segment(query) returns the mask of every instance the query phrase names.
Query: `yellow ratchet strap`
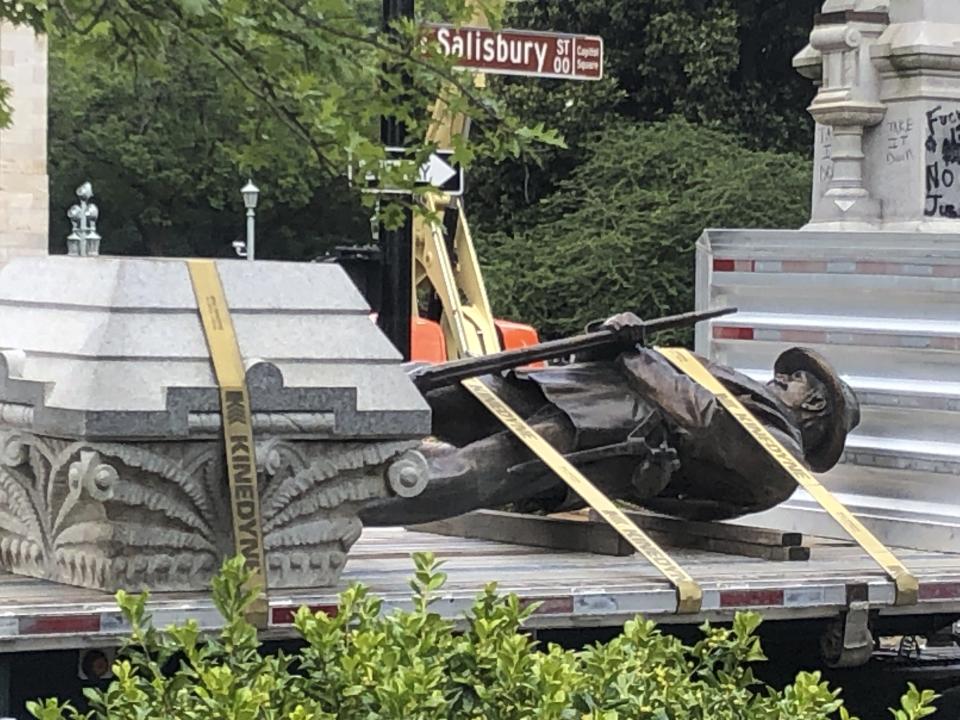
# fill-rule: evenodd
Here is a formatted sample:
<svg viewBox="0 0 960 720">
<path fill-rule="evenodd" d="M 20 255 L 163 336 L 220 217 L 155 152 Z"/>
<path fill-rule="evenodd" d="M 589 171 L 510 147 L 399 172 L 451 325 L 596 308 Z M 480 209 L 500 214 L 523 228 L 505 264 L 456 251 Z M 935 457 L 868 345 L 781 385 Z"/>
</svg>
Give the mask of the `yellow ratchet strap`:
<svg viewBox="0 0 960 720">
<path fill-rule="evenodd" d="M 233 528 L 236 552 L 243 557 L 251 576 L 248 588 L 257 592 L 257 598 L 248 610 L 247 619 L 260 630 L 267 626 L 269 606 L 266 591 L 266 573 L 251 411 L 243 361 L 219 274 L 213 260 L 192 259 L 187 262 L 210 355 L 220 391 L 222 420 L 230 491 Z"/>
<path fill-rule="evenodd" d="M 500 398 L 478 379 L 462 380 L 463 386 L 470 392 L 542 461 L 599 514 L 664 576 L 669 580 L 676 590 L 678 599 L 677 614 L 695 614 L 700 611 L 702 603 L 702 591 L 698 584 L 650 538 L 633 523 L 616 505 L 519 416 Z"/>
<path fill-rule="evenodd" d="M 918 581 L 893 553 L 884 545 L 792 455 L 763 426 L 707 369 L 690 351 L 680 348 L 656 348 L 657 351 L 681 371 L 716 396 L 719 401 L 744 428 L 819 504 L 878 564 L 896 584 L 896 605 L 902 606 L 917 604 L 919 591 Z"/>
</svg>

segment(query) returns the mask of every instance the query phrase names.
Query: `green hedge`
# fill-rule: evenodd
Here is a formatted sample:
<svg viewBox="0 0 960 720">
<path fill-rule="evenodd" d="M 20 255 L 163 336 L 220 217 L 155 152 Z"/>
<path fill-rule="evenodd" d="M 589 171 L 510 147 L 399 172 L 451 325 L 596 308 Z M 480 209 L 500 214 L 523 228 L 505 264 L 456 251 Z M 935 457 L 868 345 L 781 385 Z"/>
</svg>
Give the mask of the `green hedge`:
<svg viewBox="0 0 960 720">
<path fill-rule="evenodd" d="M 252 597 L 241 588 L 247 577 L 240 559 L 230 560 L 213 584 L 213 599 L 226 621 L 219 635 L 204 639 L 195 622 L 158 632 L 145 615 L 146 596 L 118 595 L 119 603 L 133 630 L 122 659 L 114 665 L 115 678 L 106 691 L 86 691 L 92 710 L 86 716 L 54 700 L 28 705 L 31 713 L 42 720 L 83 717 L 128 720 L 167 718 L 209 720 L 480 720 L 621 720 L 643 718 L 654 720 L 819 720 L 850 717 L 838 696 L 816 673 L 801 673 L 794 683 L 778 691 L 757 683 L 749 665 L 764 659 L 755 631 L 761 621 L 757 614 L 740 614 L 729 630 L 704 625 L 701 640 L 691 647 L 658 631 L 653 623 L 638 619 L 627 623 L 620 637 L 576 652 L 551 645 L 541 651 L 521 627 L 535 608 L 523 606 L 516 596 L 500 596 L 492 584 L 476 601 L 462 633 L 429 608 L 446 579 L 431 555 L 418 555 L 413 585 L 413 610 L 382 614 L 382 602 L 357 585 L 343 593 L 336 616 L 299 610 L 295 624 L 306 643 L 297 654 L 262 654 L 256 631 L 243 618 Z M 910 687 L 896 720 L 914 720 L 932 713 L 933 694 Z"/>
<path fill-rule="evenodd" d="M 537 205 L 522 222 L 522 229 L 507 234 L 490 227 L 478 229 L 478 247 L 497 316 L 531 323 L 547 337 L 580 332 L 587 322 L 627 309 L 647 317 L 686 311 L 693 308 L 695 242 L 705 228 L 797 228 L 809 219 L 811 163 L 799 155 L 747 150 L 732 136 L 679 120 L 652 124 L 619 123 L 596 134 L 584 147 L 584 159 L 555 193 Z"/>
</svg>

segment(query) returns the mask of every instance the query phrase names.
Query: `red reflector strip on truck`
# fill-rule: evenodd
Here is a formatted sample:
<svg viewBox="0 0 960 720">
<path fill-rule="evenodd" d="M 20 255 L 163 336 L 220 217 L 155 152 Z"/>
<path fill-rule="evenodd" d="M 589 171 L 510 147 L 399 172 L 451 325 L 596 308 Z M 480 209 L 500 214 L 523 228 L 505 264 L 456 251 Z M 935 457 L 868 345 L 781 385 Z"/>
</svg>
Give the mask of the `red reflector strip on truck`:
<svg viewBox="0 0 960 720">
<path fill-rule="evenodd" d="M 302 605 L 275 607 L 271 609 L 271 625 L 278 626 L 286 626 L 293 625 L 297 613 Z M 306 606 L 311 613 L 324 612 L 331 617 L 335 617 L 339 611 L 337 605 L 313 605 L 315 606 Z"/>
<path fill-rule="evenodd" d="M 798 330 L 784 330 L 779 332 L 779 341 L 793 343 L 819 343 L 823 344 L 828 343 L 828 336 L 826 332 L 820 331 Z"/>
<path fill-rule="evenodd" d="M 19 635 L 56 635 L 82 633 L 98 633 L 101 629 L 101 618 L 99 614 L 87 615 L 73 614 L 75 615 L 40 615 L 29 617 L 20 617 L 19 622 Z"/>
<path fill-rule="evenodd" d="M 714 339 L 736 340 L 754 340 L 754 330 L 751 328 L 746 328 L 722 326 L 713 326 L 713 335 Z"/>
<path fill-rule="evenodd" d="M 942 350 L 955 352 L 960 351 L 960 335 L 951 337 L 895 333 L 887 334 L 878 332 L 874 333 L 791 329 L 776 329 L 722 326 L 714 326 L 712 330 L 713 340 L 756 341 L 798 344 L 842 345 L 847 346 L 905 348 L 913 350 Z"/>
<path fill-rule="evenodd" d="M 714 259 L 713 268 L 715 272 L 755 272 L 755 262 L 751 260 Z"/>
<path fill-rule="evenodd" d="M 759 589 L 757 590 L 725 590 L 720 592 L 720 607 L 725 609 L 730 608 L 761 607 L 779 607 L 784 605 L 784 591 L 780 589 Z"/>
<path fill-rule="evenodd" d="M 557 615 L 572 614 L 574 611 L 574 601 L 572 596 L 562 596 L 558 597 L 530 598 L 524 598 L 520 600 L 520 605 L 525 608 L 534 604 L 538 604 L 538 608 L 534 611 L 534 615 Z"/>
<path fill-rule="evenodd" d="M 877 597 L 866 584 L 846 585 L 841 581 L 815 583 L 803 582 L 783 588 L 735 589 L 709 590 L 705 591 L 703 611 L 765 608 L 785 610 L 844 607 L 853 601 L 867 599 L 878 607 L 891 604 L 886 592 Z M 590 617 L 646 615 L 672 614 L 675 601 L 673 592 L 658 592 L 637 595 L 609 590 L 601 593 L 520 598 L 522 608 L 540 602 L 535 616 L 578 617 L 587 625 L 599 624 Z M 16 637 L 33 638 L 78 635 L 114 637 L 125 635 L 130 630 L 115 611 L 94 614 L 26 615 L 12 614 L 0 619 L 0 638 L 11 639 Z M 157 610 L 153 620 L 158 627 L 200 618 L 203 629 L 220 628 L 219 614 L 211 608 L 200 609 L 181 607 Z M 960 604 L 960 580 L 921 582 L 919 590 L 919 599 L 936 607 L 938 603 Z M 300 605 L 273 606 L 271 610 L 271 625 L 279 629 L 291 628 Z M 461 618 L 468 609 L 470 600 L 438 609 L 444 617 Z M 307 605 L 311 612 L 323 611 L 332 616 L 336 615 L 338 606 L 330 604 Z"/>
<path fill-rule="evenodd" d="M 954 265 L 899 263 L 869 261 L 843 260 L 830 261 L 820 260 L 758 260 L 728 259 L 715 258 L 713 262 L 713 272 L 752 272 L 772 274 L 831 274 L 887 276 L 943 278 L 960 278 L 960 266 Z"/>
<path fill-rule="evenodd" d="M 828 263 L 823 261 L 782 261 L 780 265 L 780 272 L 787 273 L 801 274 L 806 273 L 824 273 L 829 272 Z"/>
<path fill-rule="evenodd" d="M 922 583 L 920 587 L 919 594 L 921 600 L 960 600 L 960 583 Z"/>
</svg>

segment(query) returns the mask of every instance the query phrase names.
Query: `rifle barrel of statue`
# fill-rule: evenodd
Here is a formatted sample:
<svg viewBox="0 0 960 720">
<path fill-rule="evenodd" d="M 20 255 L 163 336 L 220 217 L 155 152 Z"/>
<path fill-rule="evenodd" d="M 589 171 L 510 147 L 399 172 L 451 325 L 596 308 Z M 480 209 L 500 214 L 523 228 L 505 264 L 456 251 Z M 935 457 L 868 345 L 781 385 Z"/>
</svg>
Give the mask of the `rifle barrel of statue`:
<svg viewBox="0 0 960 720">
<path fill-rule="evenodd" d="M 423 370 L 413 381 L 422 392 L 456 383 L 462 380 L 494 373 L 523 366 L 528 364 L 559 359 L 578 353 L 605 347 L 618 342 L 620 333 L 612 328 L 605 328 L 587 334 L 545 342 L 524 348 L 516 349 L 473 358 L 466 358 L 446 363 Z M 737 312 L 737 308 L 729 308 L 689 313 L 655 319 L 644 323 L 645 332 L 651 333 L 694 324 Z"/>
</svg>

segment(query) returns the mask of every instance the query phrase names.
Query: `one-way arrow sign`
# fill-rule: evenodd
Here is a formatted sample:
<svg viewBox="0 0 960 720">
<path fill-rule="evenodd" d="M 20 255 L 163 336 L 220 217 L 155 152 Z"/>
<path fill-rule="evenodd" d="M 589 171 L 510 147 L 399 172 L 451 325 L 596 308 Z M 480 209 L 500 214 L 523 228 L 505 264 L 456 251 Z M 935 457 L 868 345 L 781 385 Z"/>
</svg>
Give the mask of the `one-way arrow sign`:
<svg viewBox="0 0 960 720">
<path fill-rule="evenodd" d="M 461 165 L 452 161 L 454 153 L 452 150 L 436 150 L 430 155 L 429 160 L 420 168 L 419 183 L 430 185 L 442 192 L 452 196 L 461 196 L 464 191 L 464 173 Z M 402 158 L 406 151 L 402 148 L 388 147 L 387 152 L 389 158 Z"/>
<path fill-rule="evenodd" d="M 420 181 L 434 186 L 439 188 L 443 188 L 449 184 L 452 180 L 456 179 L 459 186 L 460 174 L 458 169 L 449 164 L 444 157 L 438 154 L 431 154 L 428 162 L 421 168 L 420 175 Z"/>
</svg>

